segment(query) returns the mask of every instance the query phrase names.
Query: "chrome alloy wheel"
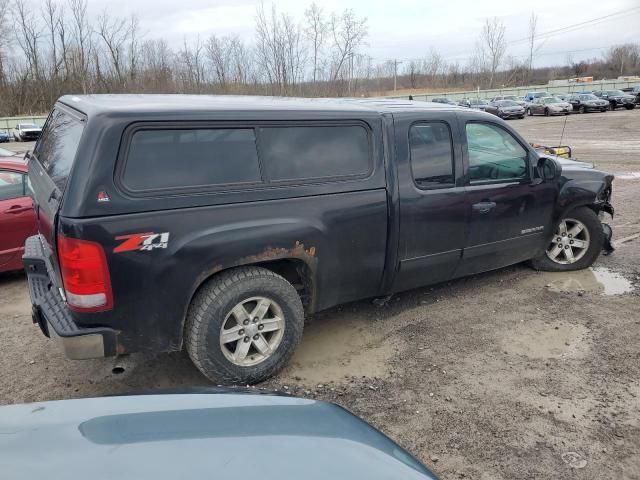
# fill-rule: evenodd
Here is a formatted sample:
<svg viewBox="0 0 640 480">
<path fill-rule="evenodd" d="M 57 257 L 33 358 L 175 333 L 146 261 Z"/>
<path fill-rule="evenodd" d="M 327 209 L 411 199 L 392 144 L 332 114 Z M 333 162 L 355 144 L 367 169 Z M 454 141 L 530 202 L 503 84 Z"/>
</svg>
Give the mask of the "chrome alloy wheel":
<svg viewBox="0 0 640 480">
<path fill-rule="evenodd" d="M 574 263 L 580 260 L 586 253 L 590 244 L 590 240 L 589 231 L 583 223 L 575 219 L 568 218 L 561 221 L 546 252 L 547 257 L 556 263 L 565 265 Z"/>
<path fill-rule="evenodd" d="M 265 297 L 253 297 L 242 301 L 235 306 L 226 317 L 220 332 L 220 347 L 225 357 L 234 364 L 243 367 L 256 365 L 269 358 L 278 347 L 284 335 L 285 323 L 284 315 L 280 306 L 272 300 Z"/>
</svg>

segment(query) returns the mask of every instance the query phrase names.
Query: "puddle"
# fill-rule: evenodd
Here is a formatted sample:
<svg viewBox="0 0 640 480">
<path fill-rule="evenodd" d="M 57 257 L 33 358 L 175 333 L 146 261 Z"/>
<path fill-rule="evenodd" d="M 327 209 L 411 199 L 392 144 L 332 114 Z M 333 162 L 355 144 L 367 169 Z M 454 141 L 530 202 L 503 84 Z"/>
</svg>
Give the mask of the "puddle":
<svg viewBox="0 0 640 480">
<path fill-rule="evenodd" d="M 591 269 L 596 279 L 602 286 L 604 295 L 619 295 L 633 291 L 633 286 L 629 280 L 628 280 L 620 274 L 603 267 L 595 267 Z"/>
<path fill-rule="evenodd" d="M 560 293 L 568 293 L 589 292 L 608 296 L 615 295 L 619 295 L 633 291 L 633 286 L 630 281 L 618 273 L 604 267 L 595 267 L 571 272 L 549 272 L 539 273 L 524 280 L 524 284 L 536 287 L 545 287 L 550 291 Z"/>
<path fill-rule="evenodd" d="M 383 332 L 377 331 L 370 320 L 353 320 L 338 314 L 337 318 L 318 318 L 305 327 L 303 338 L 287 368 L 283 373 L 287 378 L 299 377 L 312 384 L 344 380 L 345 376 L 385 377 L 388 373 L 388 360 L 396 350 Z"/>
<path fill-rule="evenodd" d="M 623 179 L 627 180 L 634 179 L 640 179 L 640 171 L 635 171 L 633 172 L 624 172 L 620 174 L 616 174 L 615 177 L 617 179 Z"/>
</svg>

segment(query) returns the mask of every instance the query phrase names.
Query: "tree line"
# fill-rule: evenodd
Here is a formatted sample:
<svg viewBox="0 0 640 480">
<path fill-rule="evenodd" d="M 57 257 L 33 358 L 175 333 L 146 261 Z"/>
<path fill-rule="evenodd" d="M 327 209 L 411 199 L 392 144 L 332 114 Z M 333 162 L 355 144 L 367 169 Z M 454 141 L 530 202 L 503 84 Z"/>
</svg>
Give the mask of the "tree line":
<svg viewBox="0 0 640 480">
<path fill-rule="evenodd" d="M 474 54 L 464 62 L 448 60 L 433 48 L 420 59 L 376 61 L 365 53 L 369 32 L 367 20 L 351 9 L 328 11 L 312 2 L 299 20 L 271 5 L 261 4 L 256 10 L 254 36 L 248 39 L 234 35 L 186 36 L 180 46 L 169 45 L 163 38 L 151 38 L 142 30 L 138 15 L 119 16 L 105 10 L 97 14 L 88 10 L 88 0 L 0 0 L 0 116 L 45 113 L 59 96 L 70 93 L 151 93 L 248 94 L 299 96 L 367 96 L 394 89 L 465 89 L 543 83 L 554 76 L 640 74 L 640 45 L 630 44 L 613 47 L 601 58 L 586 62 L 573 62 L 569 56 L 565 66 L 556 68 L 532 68 L 540 47 L 535 14 L 531 16 L 528 35 L 529 57 L 523 60 L 508 55 L 505 25 L 497 18 L 486 19 L 476 43 Z"/>
</svg>

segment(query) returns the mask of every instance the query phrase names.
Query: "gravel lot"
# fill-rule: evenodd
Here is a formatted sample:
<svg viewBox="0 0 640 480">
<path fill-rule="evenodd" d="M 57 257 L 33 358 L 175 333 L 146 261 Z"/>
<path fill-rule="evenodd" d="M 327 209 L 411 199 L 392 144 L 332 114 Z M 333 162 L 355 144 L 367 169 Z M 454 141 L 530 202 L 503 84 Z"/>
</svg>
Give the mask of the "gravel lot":
<svg viewBox="0 0 640 480">
<path fill-rule="evenodd" d="M 427 464 L 444 479 L 520 479 L 543 478 L 618 479 L 640 478 L 640 238 L 632 239 L 640 230 L 640 110 L 569 116 L 554 118 L 538 117 L 510 121 L 528 140 L 551 144 L 561 142 L 573 146 L 575 155 L 619 176 L 614 183 L 614 240 L 625 240 L 613 255 L 600 258 L 593 269 L 569 274 L 542 274 L 520 265 L 434 287 L 415 290 L 394 297 L 383 307 L 365 300 L 321 313 L 310 319 L 303 341 L 287 371 L 257 388 L 287 390 L 297 395 L 331 400 L 341 404 L 383 430 Z M 28 292 L 22 274 L 0 275 L 0 404 L 92 396 L 207 383 L 182 353 L 152 357 L 133 355 L 116 360 L 70 361 L 31 324 Z M 124 367 L 124 373 L 113 373 L 113 367 Z"/>
</svg>

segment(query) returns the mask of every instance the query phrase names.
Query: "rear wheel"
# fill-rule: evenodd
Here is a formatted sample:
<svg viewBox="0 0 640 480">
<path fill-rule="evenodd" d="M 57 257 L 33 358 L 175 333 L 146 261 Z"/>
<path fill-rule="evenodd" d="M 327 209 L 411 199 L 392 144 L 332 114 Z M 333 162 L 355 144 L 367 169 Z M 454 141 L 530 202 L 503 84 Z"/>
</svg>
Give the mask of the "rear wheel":
<svg viewBox="0 0 640 480">
<path fill-rule="evenodd" d="M 185 329 L 186 348 L 192 361 L 201 372 L 211 380 L 218 383 L 239 384 L 252 384 L 263 380 L 277 373 L 288 362 L 301 338 L 304 324 L 304 314 L 301 300 L 294 287 L 284 278 L 269 270 L 259 267 L 242 267 L 218 275 L 201 287 L 189 307 Z"/>
<path fill-rule="evenodd" d="M 625 105 L 625 107 L 627 110 L 631 110 L 635 108 L 635 105 L 633 104 L 629 104 Z"/>
<path fill-rule="evenodd" d="M 604 233 L 601 223 L 594 211 L 586 207 L 580 207 L 568 213 L 558 224 L 551 242 L 543 254 L 530 262 L 536 270 L 553 271 L 567 271 L 583 269 L 588 267 L 597 259 L 604 244 Z"/>
</svg>

